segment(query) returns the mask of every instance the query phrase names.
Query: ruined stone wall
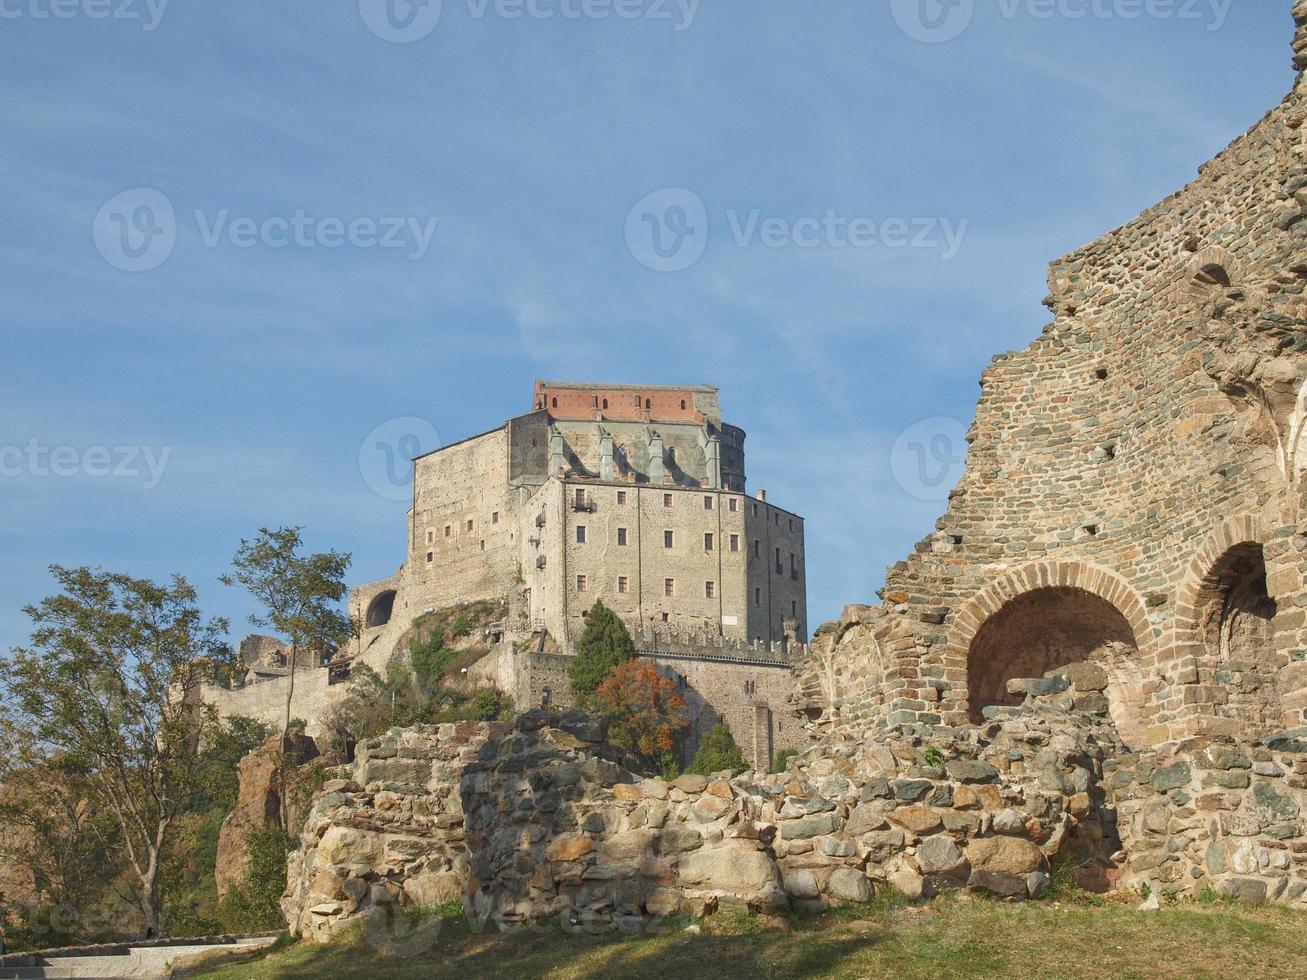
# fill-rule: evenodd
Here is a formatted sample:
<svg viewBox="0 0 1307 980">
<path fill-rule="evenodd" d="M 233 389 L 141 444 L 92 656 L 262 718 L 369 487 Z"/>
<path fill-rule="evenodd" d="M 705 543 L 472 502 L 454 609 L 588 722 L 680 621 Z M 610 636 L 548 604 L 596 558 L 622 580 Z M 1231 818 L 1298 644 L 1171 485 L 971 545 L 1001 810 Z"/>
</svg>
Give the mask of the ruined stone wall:
<svg viewBox="0 0 1307 980">
<path fill-rule="evenodd" d="M 1104 890 L 1113 881 L 1112 857 L 1121 846 L 1103 778 L 1122 749 L 1093 695 L 1058 677 L 1032 693 L 1024 706 L 994 709 L 985 726 L 935 732 L 930 742 L 912 735 L 830 740 L 803 753 L 780 775 L 751 772 L 665 780 L 640 778 L 601 744 L 603 729 L 580 713 L 529 712 L 511 728 L 501 724 L 419 726 L 361 744 L 350 778 L 328 784 L 310 812 L 300 851 L 293 855 L 285 909 L 293 931 L 322 940 L 397 905 L 431 906 L 459 896 L 475 918 L 511 922 L 553 914 L 607 921 L 733 906 L 772 909 L 791 904 L 814 907 L 870 900 L 878 887 L 891 886 L 915 898 L 963 887 L 1011 898 L 1039 896 L 1049 887 L 1051 867 L 1064 859 L 1084 868 L 1082 883 Z"/>
<path fill-rule="evenodd" d="M 855 609 L 817 645 L 803 687 L 836 698 L 811 705 L 813 717 L 855 730 L 878 724 L 954 724 L 977 718 L 984 704 L 1002 700 L 1005 679 L 1087 658 L 1110 669 L 1115 715 L 1135 748 L 1196 733 L 1260 735 L 1307 718 L 1307 629 L 1303 513 L 1307 389 L 1307 86 L 1300 75 L 1293 93 L 1176 195 L 1051 267 L 1049 305 L 1055 319 L 1028 349 L 998 357 L 984 374 L 966 472 L 936 528 L 909 559 L 890 569 L 880 610 Z M 1298 2 L 1298 63 L 1307 6 Z"/>
<path fill-rule="evenodd" d="M 1207 891 L 1256 902 L 1273 901 L 1302 904 L 1307 884 L 1307 728 L 1294 733 L 1257 741 L 1224 739 L 1184 746 L 1177 750 L 1123 757 L 1109 764 L 1106 784 L 1117 811 L 1122 843 L 1127 855 L 1120 884 L 1142 892 L 1144 886 L 1165 896 L 1196 895 Z"/>
</svg>

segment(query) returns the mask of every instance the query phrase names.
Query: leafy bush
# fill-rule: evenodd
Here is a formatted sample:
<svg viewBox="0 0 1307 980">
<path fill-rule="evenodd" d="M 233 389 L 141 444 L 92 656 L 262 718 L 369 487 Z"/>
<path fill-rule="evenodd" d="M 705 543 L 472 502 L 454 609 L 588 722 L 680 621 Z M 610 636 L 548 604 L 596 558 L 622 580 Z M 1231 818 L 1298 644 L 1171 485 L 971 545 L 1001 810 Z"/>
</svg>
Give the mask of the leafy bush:
<svg viewBox="0 0 1307 980">
<path fill-rule="evenodd" d="M 787 771 L 788 763 L 790 759 L 795 757 L 799 754 L 797 750 L 793 749 L 784 749 L 777 753 L 773 762 L 772 771 L 775 773 L 783 773 Z"/>
<path fill-rule="evenodd" d="M 458 654 L 455 650 L 445 647 L 443 637 L 436 637 L 423 643 L 415 641 L 410 645 L 410 654 L 413 671 L 418 683 L 424 691 L 431 692 L 444 678 L 446 669 Z"/>
<path fill-rule="evenodd" d="M 470 635 L 474 627 L 473 620 L 466 615 L 460 615 L 454 621 L 450 628 L 451 636 L 456 639 L 462 638 Z"/>
<path fill-rule="evenodd" d="M 284 920 L 280 908 L 280 900 L 287 883 L 287 857 L 291 840 L 278 826 L 269 825 L 252 831 L 249 841 L 248 851 L 250 861 L 244 884 L 231 890 L 220 905 L 218 911 L 219 921 L 225 932 L 243 933 L 273 930 L 284 927 Z"/>
<path fill-rule="evenodd" d="M 486 690 L 478 693 L 472 704 L 471 712 L 473 717 L 478 720 L 489 721 L 499 719 L 512 712 L 513 703 L 511 697 L 502 694 L 496 690 Z"/>
<path fill-rule="evenodd" d="M 600 686 L 594 700 L 610 723 L 608 737 L 610 742 L 636 756 L 647 769 L 666 773 L 674 768 L 679 739 L 688 724 L 687 709 L 674 681 L 660 673 L 649 660 L 632 660 L 618 666 Z"/>
<path fill-rule="evenodd" d="M 701 744 L 688 771 L 695 774 L 708 775 L 725 770 L 742 770 L 747 768 L 742 753 L 727 725 L 719 722 L 710 731 Z"/>
</svg>

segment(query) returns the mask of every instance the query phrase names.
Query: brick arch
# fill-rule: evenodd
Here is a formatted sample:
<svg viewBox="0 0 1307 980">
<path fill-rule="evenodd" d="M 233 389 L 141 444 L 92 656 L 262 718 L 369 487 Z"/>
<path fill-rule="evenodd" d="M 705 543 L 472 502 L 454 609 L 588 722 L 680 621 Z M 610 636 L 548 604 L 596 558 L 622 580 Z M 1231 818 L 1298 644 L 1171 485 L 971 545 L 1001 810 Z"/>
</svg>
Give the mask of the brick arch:
<svg viewBox="0 0 1307 980">
<path fill-rule="evenodd" d="M 1148 619 L 1146 606 L 1140 596 L 1122 577 L 1103 567 L 1077 560 L 1050 560 L 1030 564 L 1004 574 L 965 603 L 955 616 L 945 657 L 947 667 L 966 669 L 969 650 L 976 635 L 987 620 L 1014 599 L 1029 592 L 1052 588 L 1078 589 L 1103 599 L 1119 611 L 1133 630 L 1141 661 L 1153 661 L 1158 654 L 1158 643 Z"/>
<path fill-rule="evenodd" d="M 1172 656 L 1177 657 L 1199 653 L 1203 645 L 1202 619 L 1205 593 L 1208 588 L 1211 574 L 1223 557 L 1239 545 L 1250 544 L 1265 545 L 1267 541 L 1263 523 L 1258 515 L 1246 514 L 1226 519 L 1208 535 L 1190 563 L 1178 591 L 1176 604 Z"/>
<path fill-rule="evenodd" d="M 1204 281 L 1199 278 L 1203 271 L 1210 267 L 1218 267 L 1223 270 L 1232 285 L 1239 284 L 1243 277 L 1244 271 L 1242 263 L 1238 257 L 1220 245 L 1210 245 L 1191 255 L 1187 255 L 1182 270 L 1182 287 L 1193 296 L 1210 296 L 1213 290 L 1222 287 Z"/>
</svg>

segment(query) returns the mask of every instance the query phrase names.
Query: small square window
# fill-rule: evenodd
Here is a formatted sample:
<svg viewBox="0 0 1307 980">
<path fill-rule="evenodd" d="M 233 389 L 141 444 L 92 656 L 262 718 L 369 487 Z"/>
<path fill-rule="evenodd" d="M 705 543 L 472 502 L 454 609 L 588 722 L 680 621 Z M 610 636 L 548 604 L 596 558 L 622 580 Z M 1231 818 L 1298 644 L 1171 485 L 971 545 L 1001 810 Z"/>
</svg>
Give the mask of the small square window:
<svg viewBox="0 0 1307 980">
<path fill-rule="evenodd" d="M 665 596 L 670 597 L 675 596 L 675 580 L 671 578 L 666 578 L 664 584 L 665 592 Z"/>
<path fill-rule="evenodd" d="M 434 531 L 429 529 L 427 530 L 426 539 L 428 544 L 433 543 L 434 539 Z"/>
<path fill-rule="evenodd" d="M 738 534 L 730 534 L 730 550 L 733 552 L 738 552 L 739 550 L 740 539 Z"/>
<path fill-rule="evenodd" d="M 628 543 L 628 529 L 623 527 L 617 528 L 617 542 L 618 546 L 626 546 Z"/>
<path fill-rule="evenodd" d="M 619 490 L 616 495 L 617 499 L 617 504 L 624 507 L 627 503 L 627 492 L 623 490 Z"/>
<path fill-rule="evenodd" d="M 485 550 L 485 541 L 483 538 L 480 542 L 480 550 L 483 551 Z"/>
<path fill-rule="evenodd" d="M 432 564 L 434 560 L 434 552 L 428 551 L 426 555 L 426 561 L 428 564 Z"/>
<path fill-rule="evenodd" d="M 709 496 L 703 496 L 704 508 L 705 510 L 709 511 L 713 510 L 714 505 L 713 501 L 713 497 Z"/>
<path fill-rule="evenodd" d="M 586 543 L 587 530 L 585 525 L 578 525 L 576 528 L 576 543 L 581 544 Z"/>
<path fill-rule="evenodd" d="M 446 525 L 444 529 L 444 538 L 451 538 L 452 529 L 452 525 Z"/>
<path fill-rule="evenodd" d="M 714 534 L 709 532 L 704 534 L 704 545 L 705 551 L 710 552 L 714 550 L 715 541 Z"/>
<path fill-rule="evenodd" d="M 738 500 L 733 497 L 729 499 L 729 511 L 733 513 L 738 511 Z"/>
<path fill-rule="evenodd" d="M 473 531 L 474 527 L 474 521 L 470 519 L 466 521 L 466 531 L 469 532 Z"/>
<path fill-rule="evenodd" d="M 492 512 L 492 525 L 497 525 L 499 522 L 499 512 Z"/>
<path fill-rule="evenodd" d="M 705 597 L 711 599 L 715 597 L 715 583 L 711 581 L 705 581 Z"/>
<path fill-rule="evenodd" d="M 669 493 L 664 493 L 663 504 L 665 508 L 673 508 L 673 494 Z"/>
<path fill-rule="evenodd" d="M 576 580 L 576 588 L 577 592 L 586 592 L 588 585 L 587 575 L 577 575 Z"/>
<path fill-rule="evenodd" d="M 666 611 L 661 614 L 661 622 L 665 623 L 669 622 L 669 615 Z"/>
<path fill-rule="evenodd" d="M 582 487 L 575 490 L 575 506 L 578 508 L 584 508 L 587 502 L 586 491 Z"/>
<path fill-rule="evenodd" d="M 626 576 L 619 576 L 617 582 L 617 589 L 619 594 L 627 594 L 629 591 L 629 578 Z"/>
<path fill-rule="evenodd" d="M 674 547 L 674 532 L 671 530 L 664 530 L 664 547 L 670 549 Z"/>
</svg>

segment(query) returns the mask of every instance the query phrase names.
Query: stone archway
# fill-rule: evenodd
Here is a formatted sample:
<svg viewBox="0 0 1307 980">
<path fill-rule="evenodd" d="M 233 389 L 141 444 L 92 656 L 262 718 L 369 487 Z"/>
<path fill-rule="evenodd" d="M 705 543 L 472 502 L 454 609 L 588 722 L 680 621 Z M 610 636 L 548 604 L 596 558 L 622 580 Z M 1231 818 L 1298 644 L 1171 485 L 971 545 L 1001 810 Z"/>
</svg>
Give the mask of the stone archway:
<svg viewBox="0 0 1307 980">
<path fill-rule="evenodd" d="M 1087 663 L 1101 667 L 1107 677 L 1107 694 L 1110 714 L 1124 742 L 1131 745 L 1141 744 L 1146 726 L 1142 709 L 1142 685 L 1138 662 L 1139 650 L 1132 627 L 1123 614 L 1108 601 L 1088 591 L 1072 587 L 1050 587 L 1027 592 L 1011 600 L 985 622 L 972 641 L 968 656 L 968 688 L 972 722 L 980 722 L 984 706 L 1020 704 L 1024 695 L 1011 695 L 1006 691 L 1007 682 L 1015 678 L 1041 677 L 1058 668 Z"/>
<path fill-rule="evenodd" d="M 1132 747 L 1144 745 L 1149 712 L 1143 695 L 1143 680 L 1155 666 L 1159 648 L 1142 599 L 1124 579 L 1107 569 L 1078 560 L 1036 562 L 1002 574 L 958 609 L 945 653 L 946 676 L 968 682 L 965 716 L 976 720 L 985 704 L 1009 703 L 1006 686 L 1007 679 L 1042 674 L 1057 667 L 1080 662 L 1094 662 L 1108 674 L 1108 698 L 1114 721 L 1123 740 Z"/>
<path fill-rule="evenodd" d="M 397 593 L 392 589 L 378 593 L 369 603 L 365 617 L 365 627 L 370 628 L 382 627 L 389 623 L 393 612 L 393 608 Z"/>
<path fill-rule="evenodd" d="M 1189 657 L 1196 671 L 1205 712 L 1236 722 L 1245 734 L 1258 735 L 1277 728 L 1283 720 L 1283 705 L 1277 679 L 1283 661 L 1275 648 L 1275 619 L 1279 609 L 1267 586 L 1267 572 L 1260 521 L 1250 516 L 1228 520 L 1210 536 L 1195 558 L 1177 604 L 1176 654 Z"/>
</svg>

